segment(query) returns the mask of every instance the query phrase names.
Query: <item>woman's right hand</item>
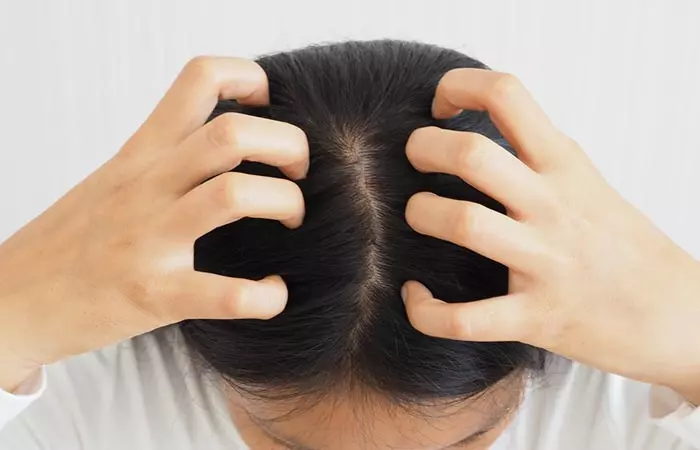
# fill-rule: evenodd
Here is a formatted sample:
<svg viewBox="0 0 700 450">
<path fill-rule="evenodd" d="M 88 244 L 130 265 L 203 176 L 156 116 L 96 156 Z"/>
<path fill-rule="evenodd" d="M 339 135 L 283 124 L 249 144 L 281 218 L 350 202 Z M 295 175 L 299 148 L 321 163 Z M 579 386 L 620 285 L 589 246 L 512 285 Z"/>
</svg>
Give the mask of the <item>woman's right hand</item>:
<svg viewBox="0 0 700 450">
<path fill-rule="evenodd" d="M 292 179 L 304 178 L 308 169 L 308 144 L 302 130 L 289 124 L 232 113 L 224 114 L 205 124 L 219 98 L 235 99 L 244 104 L 263 105 L 268 102 L 267 78 L 261 66 L 243 59 L 200 57 L 190 61 L 148 119 L 114 157 L 0 246 L 0 389 L 13 390 L 42 365 L 99 348 L 187 318 L 270 318 L 285 307 L 287 291 L 283 280 L 275 275 L 260 281 L 229 278 L 193 270 L 194 240 L 215 228 L 243 217 L 275 219 L 292 228 L 300 225 L 304 215 L 304 201 L 299 187 L 291 181 L 227 172 L 245 159 L 277 166 Z"/>
</svg>

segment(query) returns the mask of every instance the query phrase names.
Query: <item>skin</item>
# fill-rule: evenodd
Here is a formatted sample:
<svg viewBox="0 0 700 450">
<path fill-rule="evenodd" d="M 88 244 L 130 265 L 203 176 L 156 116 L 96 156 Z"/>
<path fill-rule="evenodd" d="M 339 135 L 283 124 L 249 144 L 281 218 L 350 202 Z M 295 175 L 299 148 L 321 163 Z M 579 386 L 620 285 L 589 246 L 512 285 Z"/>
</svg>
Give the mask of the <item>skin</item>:
<svg viewBox="0 0 700 450">
<path fill-rule="evenodd" d="M 379 395 L 361 391 L 341 391 L 330 398 L 315 399 L 302 397 L 288 400 L 274 401 L 245 396 L 235 391 L 228 391 L 230 414 L 241 436 L 252 449 L 279 450 L 312 450 L 321 449 L 354 450 L 378 450 L 382 449 L 403 450 L 487 450 L 511 422 L 519 405 L 524 386 L 524 377 L 517 375 L 504 380 L 486 392 L 474 398 L 452 404 L 426 407 L 411 412 L 395 406 Z"/>
<path fill-rule="evenodd" d="M 225 173 L 245 159 L 279 166 L 293 180 L 305 176 L 308 168 L 308 145 L 302 131 L 288 124 L 228 113 L 204 125 L 218 98 L 234 98 L 244 103 L 262 105 L 268 101 L 267 78 L 258 64 L 241 59 L 200 57 L 189 63 L 148 119 L 112 159 L 0 246 L 0 387 L 11 392 L 43 365 L 111 344 L 187 318 L 270 318 L 283 310 L 288 293 L 282 279 L 273 275 L 258 282 L 195 272 L 192 267 L 194 239 L 217 227 L 246 216 L 279 220 L 290 228 L 301 225 L 304 213 L 303 197 L 293 181 Z M 418 282 L 408 282 L 403 291 L 408 314 L 415 328 L 427 334 L 455 339 L 524 341 L 605 371 L 672 388 L 694 403 L 700 403 L 700 264 L 678 247 L 606 183 L 576 143 L 556 129 L 517 79 L 510 75 L 475 69 L 459 69 L 447 73 L 437 88 L 433 115 L 447 118 L 462 109 L 486 110 L 521 158 L 513 158 L 495 144 L 476 135 L 429 128 L 415 130 L 407 145 L 407 157 L 419 171 L 454 173 L 507 206 L 506 216 L 472 204 L 420 192 L 407 203 L 406 220 L 417 232 L 458 243 L 510 267 L 510 294 L 469 304 L 448 304 L 436 299 Z M 307 413 L 346 435 L 347 448 L 371 448 L 348 430 L 360 430 L 360 424 L 387 423 L 386 427 L 373 429 L 375 449 L 399 444 L 418 449 L 438 448 L 484 419 L 473 412 L 459 420 L 441 419 L 439 435 L 407 416 L 394 414 L 379 398 L 371 398 L 371 408 L 360 409 L 350 393 Z M 309 419 L 279 431 L 289 434 L 312 427 L 315 432 L 295 436 L 322 444 L 332 437 Z M 280 405 L 232 402 L 233 406 L 260 417 Z M 405 441 L 394 430 L 421 429 Z M 232 418 L 246 428 L 233 407 Z"/>
<path fill-rule="evenodd" d="M 93 350 L 189 317 L 216 318 L 270 318 L 283 310 L 288 294 L 283 280 L 274 276 L 261 281 L 237 279 L 197 272 L 193 268 L 194 240 L 213 229 L 246 216 L 279 220 L 291 228 L 301 225 L 305 209 L 300 189 L 291 181 L 224 172 L 237 166 L 244 159 L 279 166 L 292 180 L 304 177 L 308 167 L 308 145 L 303 131 L 289 124 L 228 113 L 204 125 L 219 98 L 235 99 L 248 104 L 262 105 L 268 102 L 267 78 L 260 65 L 244 59 L 199 57 L 189 62 L 148 119 L 113 158 L 64 196 L 61 200 L 0 245 L 0 388 L 12 390 L 41 366 L 73 355 Z"/>
<path fill-rule="evenodd" d="M 504 204 L 509 211 L 506 216 L 476 204 L 443 198 L 422 192 L 409 199 L 405 219 L 418 232 L 454 242 L 500 262 L 510 268 L 509 295 L 472 303 L 448 304 L 434 298 L 420 282 L 408 282 L 403 289 L 408 315 L 416 328 L 429 335 L 473 341 L 522 341 L 603 370 L 645 382 L 671 387 L 697 405 L 700 401 L 700 264 L 669 239 L 640 212 L 622 198 L 601 176 L 580 147 L 554 126 L 520 82 L 511 75 L 474 69 L 458 69 L 446 74 L 437 87 L 432 113 L 439 118 L 451 117 L 461 109 L 488 111 L 495 124 L 517 151 L 518 160 L 496 144 L 473 133 L 427 128 L 415 130 L 407 145 L 407 157 L 419 171 L 453 173 Z"/>
</svg>

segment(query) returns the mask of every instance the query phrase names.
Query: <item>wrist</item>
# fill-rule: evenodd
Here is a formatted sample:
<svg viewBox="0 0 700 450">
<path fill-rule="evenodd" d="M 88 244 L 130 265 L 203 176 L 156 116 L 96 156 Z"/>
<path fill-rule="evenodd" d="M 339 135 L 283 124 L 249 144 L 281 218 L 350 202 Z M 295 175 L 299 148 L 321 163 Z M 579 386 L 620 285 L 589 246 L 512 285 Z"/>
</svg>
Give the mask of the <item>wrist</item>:
<svg viewBox="0 0 700 450">
<path fill-rule="evenodd" d="M 31 395 L 35 394 L 41 385 L 40 381 L 42 378 L 42 368 L 38 367 L 25 375 L 24 373 L 21 375 L 22 379 L 19 383 L 13 381 L 14 387 L 7 389 L 4 390 L 12 395 L 21 396 Z M 19 379 L 20 375 L 16 378 Z"/>
<path fill-rule="evenodd" d="M 21 357 L 11 349 L 6 348 L 0 350 L 0 389 L 14 394 L 20 386 L 42 369 L 43 364 L 37 361 L 33 361 L 30 359 Z"/>
<path fill-rule="evenodd" d="M 695 385 L 690 385 L 668 386 L 680 395 L 687 401 L 696 407 L 700 406 L 700 376 L 694 384 Z"/>
<path fill-rule="evenodd" d="M 18 393 L 18 389 L 28 380 L 29 380 L 41 371 L 41 366 L 13 367 L 6 365 L 4 361 L 2 361 L 2 369 L 0 372 L 0 390 L 3 390 L 12 394 Z"/>
<path fill-rule="evenodd" d="M 665 385 L 673 390 L 696 407 L 700 407 L 700 360 L 696 360 L 697 356 L 692 357 L 688 356 L 685 361 L 684 367 L 679 372 L 680 378 L 677 378 Z M 697 307 L 688 309 L 699 314 L 691 314 L 695 321 L 700 321 L 700 304 L 700 261 L 692 259 L 691 269 L 683 283 L 679 283 L 679 287 L 682 287 L 682 293 L 686 295 L 687 302 L 692 305 Z M 687 350 L 686 355 L 700 355 L 700 348 L 696 345 L 692 345 Z M 688 336 L 688 341 L 697 343 L 698 335 L 694 333 Z"/>
<path fill-rule="evenodd" d="M 0 390 L 13 394 L 28 380 L 41 371 L 44 362 L 37 358 L 37 353 L 33 351 L 33 341 L 27 338 L 27 334 L 36 334 L 29 330 L 32 321 L 27 319 L 30 315 L 27 306 L 28 302 L 20 301 L 3 290 L 0 293 Z M 5 287 L 9 284 L 0 279 L 0 287 Z"/>
</svg>

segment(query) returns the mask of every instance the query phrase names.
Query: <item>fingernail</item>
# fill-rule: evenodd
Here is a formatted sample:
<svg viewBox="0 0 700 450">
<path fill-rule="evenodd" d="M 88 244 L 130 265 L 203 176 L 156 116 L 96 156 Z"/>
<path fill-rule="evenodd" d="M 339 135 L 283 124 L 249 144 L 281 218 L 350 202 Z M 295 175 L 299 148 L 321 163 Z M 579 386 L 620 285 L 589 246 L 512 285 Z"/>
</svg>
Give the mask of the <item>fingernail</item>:
<svg viewBox="0 0 700 450">
<path fill-rule="evenodd" d="M 283 279 L 278 275 L 270 275 L 260 280 L 261 282 L 270 283 L 278 283 L 283 282 Z"/>
<path fill-rule="evenodd" d="M 281 221 L 283 225 L 284 225 L 289 229 L 296 229 L 300 227 L 303 223 L 303 218 L 305 217 L 301 216 L 303 217 L 283 220 Z"/>
<path fill-rule="evenodd" d="M 401 289 L 401 296 L 404 302 L 406 302 L 408 295 L 408 289 L 407 284 L 404 284 Z"/>
<path fill-rule="evenodd" d="M 277 313 L 283 309 L 286 304 L 288 296 L 286 285 L 281 277 L 277 275 L 271 275 L 259 281 L 267 286 L 264 287 L 264 296 L 266 309 L 268 309 Z"/>
<path fill-rule="evenodd" d="M 301 179 L 305 179 L 308 175 L 308 172 L 310 168 L 310 159 L 306 159 L 304 164 L 302 174 L 303 172 Z"/>
<path fill-rule="evenodd" d="M 452 105 L 446 102 L 444 105 L 440 105 L 436 102 L 436 98 L 434 98 L 432 104 L 431 109 L 433 117 L 437 119 L 447 119 L 455 116 L 462 113 L 463 110 Z"/>
<path fill-rule="evenodd" d="M 281 169 L 289 178 L 295 181 L 299 181 L 304 179 L 307 175 L 308 169 L 308 163 L 295 163 L 285 167 Z"/>
</svg>

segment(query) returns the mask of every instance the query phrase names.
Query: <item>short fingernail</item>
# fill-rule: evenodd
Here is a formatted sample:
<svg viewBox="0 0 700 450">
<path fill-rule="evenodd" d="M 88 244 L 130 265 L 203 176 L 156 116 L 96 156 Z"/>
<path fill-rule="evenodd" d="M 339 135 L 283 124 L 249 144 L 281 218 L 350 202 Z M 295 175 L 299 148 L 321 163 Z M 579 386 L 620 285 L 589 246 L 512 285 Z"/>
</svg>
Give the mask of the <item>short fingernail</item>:
<svg viewBox="0 0 700 450">
<path fill-rule="evenodd" d="M 308 175 L 308 172 L 310 168 L 310 159 L 306 159 L 304 163 L 302 172 L 302 176 L 301 179 L 305 179 Z"/>
<path fill-rule="evenodd" d="M 438 104 L 434 97 L 431 108 L 433 117 L 437 119 L 445 119 L 453 117 L 463 112 L 463 110 L 452 105 L 444 101 L 443 104 Z"/>
<path fill-rule="evenodd" d="M 307 162 L 302 162 L 293 164 L 289 166 L 287 166 L 287 170 L 290 176 L 293 180 L 298 181 L 306 178 L 308 174 L 309 166 L 308 160 Z"/>
<path fill-rule="evenodd" d="M 404 284 L 401 289 L 401 296 L 404 302 L 406 302 L 408 295 L 408 288 L 407 284 Z"/>
<path fill-rule="evenodd" d="M 287 302 L 288 292 L 285 284 L 282 278 L 276 274 L 265 278 L 259 281 L 265 286 L 260 286 L 262 292 L 260 292 L 262 298 L 264 298 L 264 308 L 274 314 L 277 314 L 283 310 Z"/>
<path fill-rule="evenodd" d="M 301 217 L 297 217 L 281 221 L 283 225 L 290 229 L 295 229 L 300 227 L 303 223 L 303 216 Z"/>
</svg>

